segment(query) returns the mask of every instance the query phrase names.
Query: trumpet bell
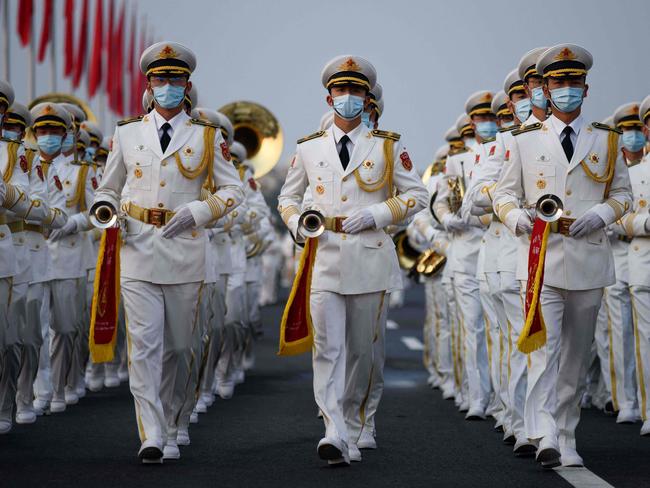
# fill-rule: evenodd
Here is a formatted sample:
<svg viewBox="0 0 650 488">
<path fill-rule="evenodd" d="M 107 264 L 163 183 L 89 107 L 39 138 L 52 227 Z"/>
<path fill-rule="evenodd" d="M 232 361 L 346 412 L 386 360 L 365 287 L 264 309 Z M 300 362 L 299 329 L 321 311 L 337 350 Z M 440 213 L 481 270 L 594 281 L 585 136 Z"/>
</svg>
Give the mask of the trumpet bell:
<svg viewBox="0 0 650 488">
<path fill-rule="evenodd" d="M 114 227 L 117 222 L 118 218 L 117 212 L 113 206 L 105 202 L 101 202 L 92 206 L 89 212 L 89 219 L 92 225 L 100 229 L 104 229 Z"/>
<path fill-rule="evenodd" d="M 551 194 L 546 194 L 539 198 L 536 204 L 536 216 L 541 220 L 548 222 L 554 222 L 562 218 L 564 205 L 562 201 L 558 196 Z"/>
<path fill-rule="evenodd" d="M 392 237 L 396 248 L 399 266 L 406 271 L 411 271 L 417 264 L 420 253 L 410 245 L 406 231 L 400 231 Z"/>
<path fill-rule="evenodd" d="M 320 236 L 325 230 L 325 219 L 321 212 L 314 210 L 307 210 L 301 214 L 298 224 L 298 228 L 301 235 L 308 238 L 315 238 Z"/>
<path fill-rule="evenodd" d="M 259 178 L 272 170 L 278 162 L 282 153 L 283 145 L 283 132 L 277 119 L 267 108 L 257 103 L 246 101 L 236 101 L 220 108 L 219 112 L 223 113 L 232 122 L 234 131 L 234 139 L 245 146 L 248 156 L 247 162 L 254 168 L 254 177 Z"/>
</svg>

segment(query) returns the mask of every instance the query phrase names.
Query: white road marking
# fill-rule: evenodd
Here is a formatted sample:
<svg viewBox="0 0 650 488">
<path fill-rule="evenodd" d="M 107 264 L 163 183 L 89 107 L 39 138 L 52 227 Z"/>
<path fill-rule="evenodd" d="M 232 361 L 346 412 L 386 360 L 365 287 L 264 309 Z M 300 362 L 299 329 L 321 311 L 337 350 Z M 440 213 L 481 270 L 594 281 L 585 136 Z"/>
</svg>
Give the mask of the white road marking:
<svg viewBox="0 0 650 488">
<path fill-rule="evenodd" d="M 386 328 L 389 330 L 394 330 L 399 329 L 399 325 L 396 321 L 389 319 L 388 319 L 386 324 Z"/>
<path fill-rule="evenodd" d="M 558 467 L 553 470 L 574 487 L 579 488 L 614 488 L 613 486 L 592 472 L 585 468 Z"/>
<path fill-rule="evenodd" d="M 405 345 L 407 348 L 413 351 L 421 351 L 424 349 L 424 345 L 419 339 L 415 337 L 408 336 L 406 337 L 402 337 L 401 340 Z"/>
</svg>

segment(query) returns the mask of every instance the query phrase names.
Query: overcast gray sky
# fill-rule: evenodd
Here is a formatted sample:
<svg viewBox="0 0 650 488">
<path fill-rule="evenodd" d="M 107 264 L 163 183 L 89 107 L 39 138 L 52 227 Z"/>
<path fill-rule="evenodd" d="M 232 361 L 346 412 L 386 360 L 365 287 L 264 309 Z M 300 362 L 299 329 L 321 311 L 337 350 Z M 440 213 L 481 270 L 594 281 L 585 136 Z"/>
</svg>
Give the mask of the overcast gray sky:
<svg viewBox="0 0 650 488">
<path fill-rule="evenodd" d="M 327 108 L 320 78 L 321 67 L 335 55 L 350 53 L 364 56 L 376 65 L 386 105 L 380 128 L 402 133 L 412 158 L 420 169 L 429 163 L 436 148 L 443 143 L 442 135 L 462 111 L 466 97 L 477 89 L 501 90 L 504 78 L 525 52 L 534 47 L 572 41 L 587 48 L 594 55 L 594 66 L 587 79 L 591 87 L 584 111 L 591 120 L 602 120 L 624 102 L 640 100 L 650 93 L 650 64 L 648 56 L 648 21 L 650 17 L 650 0 L 550 0 L 538 1 L 490 0 L 439 1 L 411 0 L 215 0 L 138 0 L 139 13 L 146 13 L 159 39 L 179 41 L 195 51 L 199 62 L 193 79 L 199 91 L 199 104 L 214 108 L 235 100 L 247 99 L 261 103 L 276 114 L 285 132 L 285 157 L 295 149 L 295 140 L 318 129 L 318 121 Z M 12 35 L 12 80 L 19 102 L 27 101 L 25 51 L 19 48 L 14 28 Z M 48 62 L 38 67 L 37 95 L 48 91 Z M 58 1 L 58 35 L 62 33 L 62 0 Z M 17 0 L 10 0 L 13 27 Z M 60 88 L 67 89 L 68 81 L 62 81 Z M 85 87 L 76 94 L 85 98 Z"/>
</svg>

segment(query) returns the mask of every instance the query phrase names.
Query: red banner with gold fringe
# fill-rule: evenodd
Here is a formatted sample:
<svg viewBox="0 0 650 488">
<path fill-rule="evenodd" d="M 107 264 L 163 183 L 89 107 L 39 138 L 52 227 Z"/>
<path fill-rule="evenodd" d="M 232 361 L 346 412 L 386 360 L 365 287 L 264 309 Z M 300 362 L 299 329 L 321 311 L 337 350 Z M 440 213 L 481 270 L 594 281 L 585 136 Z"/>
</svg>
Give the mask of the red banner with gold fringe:
<svg viewBox="0 0 650 488">
<path fill-rule="evenodd" d="M 285 356 L 302 354 L 311 350 L 313 345 L 313 333 L 310 309 L 310 296 L 313 267 L 315 260 L 318 244 L 318 238 L 309 238 L 306 242 L 302 253 L 298 270 L 294 279 L 290 295 L 284 310 L 281 323 L 279 348 L 278 355 Z"/>
<path fill-rule="evenodd" d="M 548 238 L 550 230 L 550 224 L 536 217 L 533 227 L 529 249 L 528 266 L 528 278 L 526 291 L 525 312 L 525 324 L 517 345 L 519 350 L 524 353 L 530 353 L 544 346 L 546 342 L 546 328 L 542 313 L 540 297 L 543 284 L 545 257 Z"/>
<path fill-rule="evenodd" d="M 94 363 L 111 362 L 114 357 L 114 351 L 117 335 L 118 315 L 120 296 L 120 250 L 121 240 L 119 227 L 113 227 L 105 230 L 101 239 L 96 268 L 91 309 L 91 321 L 89 339 L 89 345 L 91 357 Z"/>
</svg>

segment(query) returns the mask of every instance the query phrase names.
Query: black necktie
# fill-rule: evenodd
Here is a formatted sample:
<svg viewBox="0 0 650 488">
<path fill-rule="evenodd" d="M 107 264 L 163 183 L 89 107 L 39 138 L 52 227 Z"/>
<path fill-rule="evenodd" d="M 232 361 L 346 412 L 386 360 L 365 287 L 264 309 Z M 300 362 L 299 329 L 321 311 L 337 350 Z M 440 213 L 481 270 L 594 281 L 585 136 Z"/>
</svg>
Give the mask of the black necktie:
<svg viewBox="0 0 650 488">
<path fill-rule="evenodd" d="M 562 133 L 564 137 L 561 143 L 563 149 L 568 161 L 570 162 L 572 158 L 574 152 L 574 148 L 571 139 L 571 135 L 573 131 L 571 127 L 569 125 L 563 129 Z"/>
<path fill-rule="evenodd" d="M 341 149 L 339 153 L 340 160 L 344 170 L 346 169 L 350 159 L 350 157 L 347 146 L 347 142 L 351 139 L 345 134 L 340 140 L 341 145 Z"/>
<path fill-rule="evenodd" d="M 161 148 L 163 153 L 165 152 L 168 146 L 171 139 L 171 137 L 168 132 L 171 128 L 170 124 L 166 122 L 166 123 L 163 124 L 161 128 L 163 132 L 162 137 L 161 135 L 160 140 Z"/>
</svg>

